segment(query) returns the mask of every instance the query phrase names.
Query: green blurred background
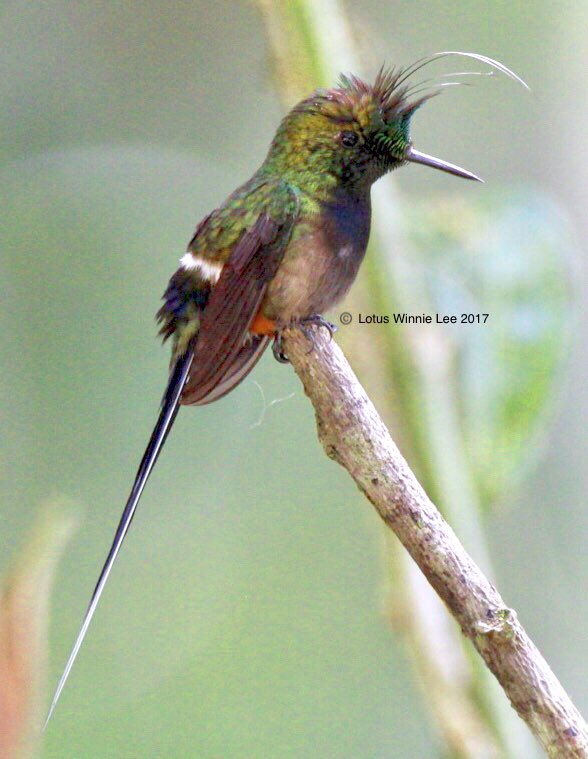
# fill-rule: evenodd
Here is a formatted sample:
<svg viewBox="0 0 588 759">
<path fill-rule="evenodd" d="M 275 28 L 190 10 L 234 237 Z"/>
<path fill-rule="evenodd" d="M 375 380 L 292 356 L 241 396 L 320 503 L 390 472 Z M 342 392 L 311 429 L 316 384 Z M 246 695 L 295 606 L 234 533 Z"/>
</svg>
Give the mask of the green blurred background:
<svg viewBox="0 0 588 759">
<path fill-rule="evenodd" d="M 168 354 L 156 338 L 153 318 L 161 293 L 198 220 L 259 166 L 281 114 L 259 10 L 247 2 L 51 2 L 41 4 L 5 2 L 0 9 L 0 200 L 1 522 L 0 567 L 5 567 L 44 501 L 67 496 L 82 520 L 60 567 L 53 599 L 50 684 L 56 681 L 76 632 L 156 413 L 166 374 Z M 183 410 L 167 445 L 46 738 L 42 757 L 347 758 L 442 756 L 403 643 L 392 634 L 385 615 L 383 526 L 345 473 L 325 458 L 316 440 L 312 411 L 291 369 L 277 365 L 269 354 L 239 390 L 212 407 Z M 539 191 L 570 214 L 582 247 L 585 235 L 586 153 L 583 142 L 588 106 L 586 79 L 588 6 L 580 2 L 361 2 L 349 9 L 360 49 L 369 50 L 362 73 L 370 78 L 382 61 L 406 64 L 437 49 L 476 50 L 500 59 L 529 81 L 531 97 L 511 83 L 483 79 L 444 96 L 414 117 L 416 146 L 483 175 L 489 192 L 515 186 L 530 194 Z M 586 329 L 581 318 L 562 318 L 571 340 L 571 354 L 557 376 L 549 418 L 533 439 L 537 452 L 519 491 L 510 490 L 485 522 L 499 586 L 582 711 L 588 711 L 588 575 L 586 489 Z M 466 192 L 447 176 L 412 166 L 394 178 L 405 200 Z M 560 252 L 577 283 L 581 272 L 567 242 Z"/>
</svg>

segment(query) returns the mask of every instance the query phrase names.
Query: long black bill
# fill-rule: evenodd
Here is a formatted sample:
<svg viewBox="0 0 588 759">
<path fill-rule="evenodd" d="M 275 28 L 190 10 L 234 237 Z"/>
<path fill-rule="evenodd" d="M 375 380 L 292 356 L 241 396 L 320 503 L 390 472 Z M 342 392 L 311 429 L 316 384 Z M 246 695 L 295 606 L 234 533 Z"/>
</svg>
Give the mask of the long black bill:
<svg viewBox="0 0 588 759">
<path fill-rule="evenodd" d="M 462 168 L 450 163 L 418 151 L 411 146 L 406 151 L 404 157 L 406 161 L 424 165 L 464 178 L 477 181 L 483 183 L 484 180 L 472 173 Z"/>
</svg>

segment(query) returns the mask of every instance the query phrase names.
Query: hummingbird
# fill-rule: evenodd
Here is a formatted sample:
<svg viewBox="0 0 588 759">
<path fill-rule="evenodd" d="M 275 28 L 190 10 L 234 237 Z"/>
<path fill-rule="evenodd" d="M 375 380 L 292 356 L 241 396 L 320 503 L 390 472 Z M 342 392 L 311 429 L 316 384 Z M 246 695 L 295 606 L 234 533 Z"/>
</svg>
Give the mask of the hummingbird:
<svg viewBox="0 0 588 759">
<path fill-rule="evenodd" d="M 202 405 L 217 401 L 243 381 L 272 341 L 275 358 L 286 362 L 281 337 L 283 330 L 296 325 L 312 338 L 308 329 L 312 324 L 335 330 L 322 316 L 345 296 L 355 279 L 367 249 L 371 217 L 370 190 L 375 180 L 406 164 L 421 164 L 468 180 L 483 181 L 473 173 L 415 149 L 410 136 L 411 120 L 418 109 L 451 81 L 427 89 L 426 82 L 411 87 L 409 80 L 417 71 L 440 57 L 459 55 L 475 59 L 527 86 L 519 77 L 498 61 L 479 54 L 448 51 L 428 56 L 405 68 L 380 69 L 372 85 L 354 75 L 343 75 L 332 89 L 319 89 L 293 107 L 279 125 L 264 162 L 253 176 L 199 223 L 163 295 L 163 304 L 157 314 L 161 335 L 172 344 L 169 377 L 158 416 L 77 637 L 54 694 L 45 725 L 49 722 L 79 651 L 146 484 L 181 406 Z"/>
</svg>

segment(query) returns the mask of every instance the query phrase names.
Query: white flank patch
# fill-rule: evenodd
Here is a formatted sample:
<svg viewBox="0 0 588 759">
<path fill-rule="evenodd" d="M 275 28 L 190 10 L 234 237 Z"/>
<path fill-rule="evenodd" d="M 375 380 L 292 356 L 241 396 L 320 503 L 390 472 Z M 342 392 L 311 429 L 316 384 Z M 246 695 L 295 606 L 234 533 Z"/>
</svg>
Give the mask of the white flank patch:
<svg viewBox="0 0 588 759">
<path fill-rule="evenodd" d="M 181 267 L 186 270 L 192 270 L 197 269 L 206 280 L 213 282 L 218 281 L 223 265 L 221 264 L 211 262 L 200 256 L 196 256 L 189 251 L 184 254 L 180 260 Z"/>
</svg>

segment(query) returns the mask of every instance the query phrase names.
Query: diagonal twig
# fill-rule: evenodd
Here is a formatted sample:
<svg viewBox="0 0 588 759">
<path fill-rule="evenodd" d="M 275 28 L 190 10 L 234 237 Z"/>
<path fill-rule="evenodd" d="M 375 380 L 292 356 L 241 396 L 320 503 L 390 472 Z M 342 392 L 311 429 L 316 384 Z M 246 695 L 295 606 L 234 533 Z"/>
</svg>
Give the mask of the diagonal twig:
<svg viewBox="0 0 588 759">
<path fill-rule="evenodd" d="M 320 331 L 315 334 L 314 350 L 309 352 L 307 338 L 295 329 L 285 334 L 285 350 L 314 407 L 319 438 L 327 454 L 345 468 L 410 554 L 497 679 L 516 710 L 551 757 L 579 759 L 588 759 L 588 726 L 517 618 L 463 547 L 453 531 L 428 497 L 403 458 L 378 414 L 336 343 Z"/>
</svg>

